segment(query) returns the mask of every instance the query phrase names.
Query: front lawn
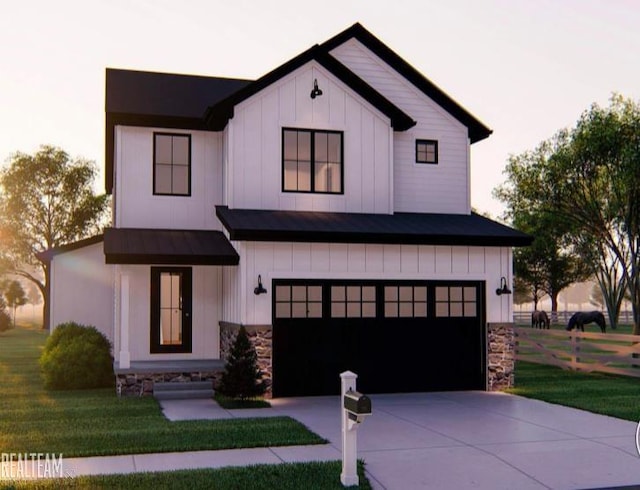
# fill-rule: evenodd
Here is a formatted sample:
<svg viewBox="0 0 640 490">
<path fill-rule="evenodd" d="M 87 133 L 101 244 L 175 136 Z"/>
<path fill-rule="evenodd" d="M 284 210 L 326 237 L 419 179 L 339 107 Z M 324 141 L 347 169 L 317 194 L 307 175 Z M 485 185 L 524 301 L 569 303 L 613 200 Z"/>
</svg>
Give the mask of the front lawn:
<svg viewBox="0 0 640 490">
<path fill-rule="evenodd" d="M 515 388 L 506 391 L 510 393 L 594 412 L 636 422 L 640 419 L 640 379 L 636 378 L 595 373 L 583 373 L 565 370 L 557 367 L 517 361 L 515 369 Z"/>
<path fill-rule="evenodd" d="M 345 489 L 340 483 L 341 462 L 312 462 L 306 463 L 271 465 L 258 465 L 241 468 L 206 469 L 155 473 L 143 473 L 127 475 L 90 476 L 67 479 L 16 482 L 7 488 L 44 490 L 51 489 L 72 489 L 83 488 L 100 489 L 123 488 L 148 489 L 169 488 L 179 490 L 204 489 L 227 490 L 248 489 L 263 490 L 278 489 L 286 490 L 301 489 Z M 348 488 L 372 489 L 364 475 L 363 464 L 359 463 L 358 468 L 361 486 Z"/>
<path fill-rule="evenodd" d="M 47 334 L 37 329 L 17 328 L 0 334 L 0 428 L 0 453 L 61 453 L 67 457 L 219 449 L 307 444 L 320 444 L 326 441 L 310 431 L 300 423 L 288 417 L 170 422 L 164 418 L 157 402 L 152 398 L 117 398 L 114 388 L 97 390 L 56 392 L 44 390 L 37 361 Z"/>
</svg>

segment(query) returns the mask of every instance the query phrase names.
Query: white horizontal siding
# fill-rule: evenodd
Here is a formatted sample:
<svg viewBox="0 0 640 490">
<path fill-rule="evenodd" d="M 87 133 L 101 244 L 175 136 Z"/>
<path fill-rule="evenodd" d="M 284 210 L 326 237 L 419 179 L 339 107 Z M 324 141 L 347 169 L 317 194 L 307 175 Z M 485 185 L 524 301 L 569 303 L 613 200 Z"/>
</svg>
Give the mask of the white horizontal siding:
<svg viewBox="0 0 640 490">
<path fill-rule="evenodd" d="M 214 205 L 222 203 L 223 196 L 222 147 L 222 133 L 155 128 L 146 128 L 118 126 L 116 130 L 116 187 L 114 198 L 116 207 L 115 220 L 115 227 L 128 227 L 178 229 L 220 229 L 220 225 L 215 215 Z M 191 135 L 191 196 L 159 196 L 153 194 L 153 135 L 154 131 Z"/>
<path fill-rule="evenodd" d="M 51 266 L 51 296 L 50 300 L 51 316 L 50 320 L 52 328 L 66 322 L 75 322 L 81 324 L 94 326 L 108 337 L 109 341 L 114 342 L 113 322 L 114 306 L 113 284 L 114 280 L 114 266 L 105 264 L 103 250 L 103 243 L 95 244 L 55 256 Z"/>
<path fill-rule="evenodd" d="M 394 211 L 401 212 L 470 213 L 470 196 L 467 128 L 355 39 L 351 39 L 333 50 L 332 54 L 373 87 L 408 114 L 417 122 L 416 126 L 405 132 L 395 132 L 394 145 Z M 435 165 L 415 164 L 415 139 L 433 139 L 439 142 L 439 163 Z"/>
<path fill-rule="evenodd" d="M 392 145 L 389 119 L 370 105 L 315 62 L 310 62 L 235 107 L 234 116 L 228 125 L 230 174 L 227 180 L 230 186 L 227 198 L 231 208 L 384 213 L 392 213 L 392 179 L 389 161 Z M 344 195 L 282 192 L 282 127 L 343 131 L 344 150 Z M 309 94 L 315 78 L 324 94 L 312 100 Z"/>
<path fill-rule="evenodd" d="M 240 323 L 251 324 L 271 324 L 272 279 L 336 279 L 403 280 L 468 280 L 487 281 L 487 322 L 511 321 L 512 316 L 512 296 L 495 296 L 495 290 L 499 285 L 501 277 L 511 278 L 511 249 L 492 247 L 465 247 L 408 245 L 291 243 L 242 242 L 244 253 L 239 266 L 239 275 L 244 278 L 245 298 L 240 306 Z M 269 293 L 257 296 L 252 293 L 257 283 L 258 274 Z"/>
</svg>

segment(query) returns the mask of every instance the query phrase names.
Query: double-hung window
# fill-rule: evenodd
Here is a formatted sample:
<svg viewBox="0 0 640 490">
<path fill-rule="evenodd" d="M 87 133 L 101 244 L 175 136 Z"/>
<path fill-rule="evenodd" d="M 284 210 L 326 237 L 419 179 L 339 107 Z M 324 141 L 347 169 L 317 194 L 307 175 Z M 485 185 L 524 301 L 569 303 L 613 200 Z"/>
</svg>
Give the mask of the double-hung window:
<svg viewBox="0 0 640 490">
<path fill-rule="evenodd" d="M 158 195 L 168 195 L 189 196 L 191 192 L 191 136 L 186 134 L 154 133 L 153 194 Z"/>
<path fill-rule="evenodd" d="M 343 174 L 343 132 L 335 131 L 284 128 L 282 139 L 282 189 L 286 192 L 302 192 L 340 194 L 344 193 Z"/>
</svg>

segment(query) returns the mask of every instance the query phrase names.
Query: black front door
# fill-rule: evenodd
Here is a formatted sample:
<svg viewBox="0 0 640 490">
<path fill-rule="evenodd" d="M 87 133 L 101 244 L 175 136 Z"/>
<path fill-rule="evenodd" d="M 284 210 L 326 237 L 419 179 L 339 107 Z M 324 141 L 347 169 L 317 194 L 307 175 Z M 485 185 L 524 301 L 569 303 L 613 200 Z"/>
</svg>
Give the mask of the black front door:
<svg viewBox="0 0 640 490">
<path fill-rule="evenodd" d="M 192 349 L 192 327 L 191 323 L 192 301 L 192 269 L 188 267 L 152 267 L 151 272 L 150 349 L 151 353 L 190 353 Z"/>
</svg>

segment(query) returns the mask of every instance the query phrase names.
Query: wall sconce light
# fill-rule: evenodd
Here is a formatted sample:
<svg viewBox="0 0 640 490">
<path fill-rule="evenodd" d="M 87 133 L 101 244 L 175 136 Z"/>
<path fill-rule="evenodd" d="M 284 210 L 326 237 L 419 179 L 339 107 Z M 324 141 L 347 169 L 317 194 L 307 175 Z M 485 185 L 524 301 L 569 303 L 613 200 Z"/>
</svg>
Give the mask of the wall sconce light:
<svg viewBox="0 0 640 490">
<path fill-rule="evenodd" d="M 496 290 L 496 294 L 499 296 L 505 294 L 512 294 L 512 292 L 507 286 L 507 282 L 505 276 L 501 277 L 500 287 Z"/>
<path fill-rule="evenodd" d="M 265 293 L 267 293 L 267 290 L 263 287 L 261 279 L 261 275 L 258 275 L 258 285 L 255 289 L 254 287 L 254 293 L 255 295 L 259 295 Z"/>
<path fill-rule="evenodd" d="M 319 89 L 317 79 L 314 79 L 313 86 L 313 88 L 310 94 L 311 99 L 315 99 L 317 96 L 321 96 L 323 93 L 321 89 Z"/>
</svg>

